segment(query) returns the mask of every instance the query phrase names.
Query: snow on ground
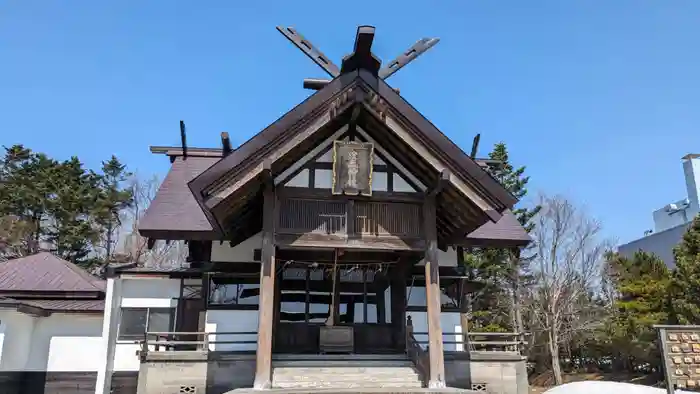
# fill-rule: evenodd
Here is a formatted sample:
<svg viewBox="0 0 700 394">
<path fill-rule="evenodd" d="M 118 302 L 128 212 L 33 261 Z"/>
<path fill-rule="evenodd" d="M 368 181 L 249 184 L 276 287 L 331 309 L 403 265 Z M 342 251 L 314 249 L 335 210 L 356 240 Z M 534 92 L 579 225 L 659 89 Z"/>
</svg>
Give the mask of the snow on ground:
<svg viewBox="0 0 700 394">
<path fill-rule="evenodd" d="M 574 382 L 561 385 L 547 390 L 542 394 L 666 394 L 666 389 L 628 383 L 599 381 L 583 381 L 581 382 Z M 687 391 L 676 390 L 675 394 L 694 394 Z"/>
</svg>

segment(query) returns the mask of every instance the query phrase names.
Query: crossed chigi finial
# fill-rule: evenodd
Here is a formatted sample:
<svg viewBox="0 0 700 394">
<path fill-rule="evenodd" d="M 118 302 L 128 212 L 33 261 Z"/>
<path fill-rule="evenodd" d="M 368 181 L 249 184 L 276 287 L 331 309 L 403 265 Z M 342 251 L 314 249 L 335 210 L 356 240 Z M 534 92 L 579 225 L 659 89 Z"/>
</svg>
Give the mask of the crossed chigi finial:
<svg viewBox="0 0 700 394">
<path fill-rule="evenodd" d="M 384 80 L 388 78 L 439 42 L 439 38 L 424 38 L 419 40 L 405 52 L 381 68 L 381 60 L 371 52 L 371 48 L 376 30 L 373 26 L 358 26 L 353 52 L 342 59 L 341 67 L 339 68 L 318 49 L 292 27 L 284 27 L 278 26 L 277 30 L 334 79 L 342 74 L 360 69 L 364 69 L 370 72 L 375 76 Z M 304 82 L 304 88 L 315 90 L 321 90 L 331 80 L 306 78 Z"/>
</svg>

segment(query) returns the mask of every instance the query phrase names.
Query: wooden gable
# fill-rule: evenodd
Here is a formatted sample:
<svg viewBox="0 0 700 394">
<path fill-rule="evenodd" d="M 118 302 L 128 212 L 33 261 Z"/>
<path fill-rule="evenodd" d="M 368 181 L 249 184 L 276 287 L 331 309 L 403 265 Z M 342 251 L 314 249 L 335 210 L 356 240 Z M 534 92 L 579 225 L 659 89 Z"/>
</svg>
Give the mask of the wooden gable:
<svg viewBox="0 0 700 394">
<path fill-rule="evenodd" d="M 333 141 L 357 141 L 373 143 L 374 148 L 373 157 L 372 190 L 382 192 L 415 193 L 426 191 L 426 187 L 420 180 L 408 172 L 408 170 L 385 149 L 367 134 L 361 127 L 357 127 L 353 135 L 349 135 L 347 125 L 344 126 L 329 139 L 320 144 L 301 159 L 295 163 L 275 179 L 275 184 L 280 186 L 296 188 L 331 189 L 333 176 Z"/>
<path fill-rule="evenodd" d="M 316 162 L 322 168 L 328 147 L 318 148 L 332 142 L 343 133 L 343 128 L 352 129 L 358 138 L 369 139 L 386 152 L 386 156 L 377 148 L 378 163 L 391 164 L 404 182 L 412 186 L 411 194 L 415 194 L 417 198 L 444 183 L 438 202 L 437 215 L 438 238 L 444 241 L 466 235 L 488 221 L 498 221 L 505 210 L 511 208 L 516 201 L 500 184 L 381 80 L 363 70 L 343 74 L 233 152 L 202 173 L 189 183 L 190 189 L 202 207 L 208 211 L 224 235 L 245 232 L 260 230 L 262 210 L 261 188 L 265 179 L 293 181 L 292 185 L 322 186 L 323 168 L 319 171 L 319 180 L 309 172 L 308 177 L 287 178 L 299 170 L 298 163 Z M 411 215 L 410 211 L 394 213 L 402 216 Z M 382 200 L 380 193 L 371 198 Z M 335 209 L 332 203 L 327 209 Z"/>
</svg>

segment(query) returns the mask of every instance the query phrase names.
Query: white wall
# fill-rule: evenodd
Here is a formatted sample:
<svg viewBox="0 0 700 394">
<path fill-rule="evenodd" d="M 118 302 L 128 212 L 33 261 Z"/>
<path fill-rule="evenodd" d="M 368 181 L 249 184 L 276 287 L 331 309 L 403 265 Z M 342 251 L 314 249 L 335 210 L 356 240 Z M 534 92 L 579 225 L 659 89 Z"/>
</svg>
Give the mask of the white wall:
<svg viewBox="0 0 700 394">
<path fill-rule="evenodd" d="M 440 317 L 440 323 L 443 334 L 443 341 L 451 341 L 458 342 L 461 334 L 460 316 L 458 312 L 441 312 Z M 414 312 L 406 312 L 407 316 L 411 316 L 414 332 L 428 333 L 427 312 Z M 464 347 L 459 344 L 444 344 L 444 351 L 461 351 Z M 421 347 L 427 348 L 428 334 L 414 335 L 418 341 L 426 341 L 426 343 L 421 343 Z"/>
<path fill-rule="evenodd" d="M 254 250 L 262 248 L 262 238 L 260 232 L 232 248 L 228 242 L 221 243 L 214 241 L 212 244 L 211 260 L 217 262 L 254 262 Z"/>
<path fill-rule="evenodd" d="M 2 356 L 0 360 L 0 371 L 96 371 L 103 350 L 100 341 L 102 325 L 102 315 L 72 314 L 56 314 L 46 317 L 34 317 L 11 310 L 2 310 L 0 314 L 1 326 L 3 338 L 2 343 Z"/>
<path fill-rule="evenodd" d="M 119 304 L 124 307 L 146 308 L 144 307 L 158 308 L 177 307 L 177 299 L 180 295 L 180 279 L 158 278 L 151 277 L 137 278 L 130 278 L 126 277 L 122 279 L 122 298 Z M 140 361 L 136 353 L 141 349 L 137 341 L 117 341 L 115 348 L 114 365 L 114 371 L 138 371 L 140 366 Z"/>
<path fill-rule="evenodd" d="M 700 156 L 694 155 L 688 155 L 683 161 L 684 174 L 685 178 L 689 202 L 690 202 L 691 218 L 700 213 Z"/>
<path fill-rule="evenodd" d="M 258 332 L 258 310 L 208 310 L 206 313 L 206 322 L 205 331 L 209 333 L 220 332 Z M 257 348 L 257 344 L 216 344 L 214 343 L 209 346 L 209 350 L 226 351 L 255 351 Z M 209 341 L 218 341 L 253 341 L 257 340 L 257 334 L 250 335 L 209 335 Z"/>
<path fill-rule="evenodd" d="M 4 334 L 2 352 L 2 358 L 0 361 L 0 371 L 23 371 L 26 367 L 29 356 L 33 331 L 36 318 L 9 309 L 7 310 L 0 310 L 0 319 L 2 322 Z"/>
</svg>

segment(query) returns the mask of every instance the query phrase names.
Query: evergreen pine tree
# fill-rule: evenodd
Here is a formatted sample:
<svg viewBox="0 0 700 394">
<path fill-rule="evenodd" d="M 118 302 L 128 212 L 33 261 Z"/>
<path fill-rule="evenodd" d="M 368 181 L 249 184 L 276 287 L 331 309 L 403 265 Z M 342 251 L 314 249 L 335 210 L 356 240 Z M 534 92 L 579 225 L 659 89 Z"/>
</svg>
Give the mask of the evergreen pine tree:
<svg viewBox="0 0 700 394">
<path fill-rule="evenodd" d="M 632 258 L 627 258 L 617 253 L 609 253 L 607 257 L 608 274 L 615 292 L 611 317 L 605 329 L 605 336 L 609 345 L 609 349 L 624 369 L 632 372 L 635 367 L 641 367 L 647 364 L 659 366 L 657 343 L 657 334 L 653 327 L 656 324 L 668 323 L 671 300 L 668 291 L 671 280 L 671 272 L 662 260 L 655 255 L 638 251 Z"/>
<path fill-rule="evenodd" d="M 674 248 L 674 254 L 676 266 L 672 281 L 673 303 L 674 318 L 681 324 L 700 324 L 700 215 L 693 220 L 681 243 Z"/>
<path fill-rule="evenodd" d="M 505 330 L 509 327 L 515 331 L 524 331 L 520 308 L 520 296 L 522 284 L 527 283 L 526 266 L 529 256 L 521 256 L 521 251 L 513 249 L 488 248 L 486 249 L 477 249 L 467 252 L 464 262 L 468 278 L 473 281 L 482 283 L 480 294 L 471 304 L 469 313 L 471 317 L 470 327 L 476 326 L 483 330 Z M 516 168 L 511 163 L 505 143 L 497 143 L 489 154 L 489 158 L 495 162 L 487 167 L 487 171 L 517 198 L 521 199 L 527 195 L 527 185 L 530 178 L 524 175 L 526 170 L 524 166 Z M 535 228 L 531 220 L 540 211 L 541 207 L 536 206 L 532 208 L 521 207 L 513 210 L 518 220 L 528 232 Z M 484 298 L 485 293 L 490 296 Z"/>
<path fill-rule="evenodd" d="M 126 165 L 123 164 L 113 155 L 110 160 L 102 163 L 102 176 L 100 180 L 100 188 L 101 192 L 93 211 L 96 222 L 102 229 L 103 238 L 101 242 L 105 252 L 105 261 L 109 261 L 113 254 L 117 236 L 116 231 L 121 225 L 121 213 L 133 203 L 133 193 L 131 188 L 123 187 L 124 183 L 132 174 L 126 170 Z"/>
</svg>

